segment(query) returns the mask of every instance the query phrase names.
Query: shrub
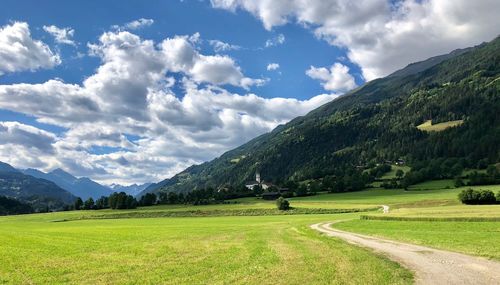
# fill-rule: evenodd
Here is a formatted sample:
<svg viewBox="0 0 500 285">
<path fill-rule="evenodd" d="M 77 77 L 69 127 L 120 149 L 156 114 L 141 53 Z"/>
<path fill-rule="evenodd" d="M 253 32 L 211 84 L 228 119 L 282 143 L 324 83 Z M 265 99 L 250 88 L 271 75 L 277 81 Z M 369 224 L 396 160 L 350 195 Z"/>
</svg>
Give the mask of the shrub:
<svg viewBox="0 0 500 285">
<path fill-rule="evenodd" d="M 460 192 L 458 196 L 460 201 L 465 204 L 473 205 L 484 204 L 495 204 L 496 200 L 495 196 L 493 192 L 489 190 L 474 190 L 470 188 Z"/>
<path fill-rule="evenodd" d="M 496 203 L 496 199 L 494 194 L 492 191 L 488 190 L 482 190 L 484 191 L 480 191 L 479 198 L 479 204 L 494 204 Z"/>
<path fill-rule="evenodd" d="M 477 204 L 478 198 L 478 192 L 470 188 L 469 189 L 463 190 L 459 193 L 458 197 L 460 201 L 464 204 Z"/>
<path fill-rule="evenodd" d="M 288 201 L 282 197 L 281 197 L 276 200 L 276 204 L 279 211 L 280 210 L 286 211 L 290 209 L 290 205 Z"/>
<path fill-rule="evenodd" d="M 496 199 L 497 203 L 499 203 L 500 205 L 500 190 L 498 193 L 497 191 Z"/>
</svg>

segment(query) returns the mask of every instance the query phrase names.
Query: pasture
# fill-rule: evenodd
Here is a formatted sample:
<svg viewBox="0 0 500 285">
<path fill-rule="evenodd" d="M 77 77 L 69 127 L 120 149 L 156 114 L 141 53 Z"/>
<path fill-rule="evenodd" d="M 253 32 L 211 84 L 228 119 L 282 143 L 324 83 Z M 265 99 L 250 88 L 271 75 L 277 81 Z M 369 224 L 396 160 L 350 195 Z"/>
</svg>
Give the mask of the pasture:
<svg viewBox="0 0 500 285">
<path fill-rule="evenodd" d="M 433 124 L 431 119 L 417 126 L 417 128 L 423 131 L 430 132 L 437 132 L 442 131 L 448 128 L 453 127 L 459 126 L 463 124 L 463 120 L 457 120 Z"/>
<path fill-rule="evenodd" d="M 0 284 L 55 284 L 74 283 L 97 284 L 281 284 L 285 283 L 298 284 L 352 283 L 381 284 L 385 283 L 408 284 L 412 279 L 412 274 L 397 264 L 363 249 L 351 246 L 341 241 L 325 237 L 309 229 L 308 225 L 326 219 L 345 219 L 354 218 L 353 214 L 237 217 L 155 218 L 133 219 L 85 220 L 65 222 L 50 222 L 55 219 L 62 219 L 67 213 L 53 213 L 0 218 L 0 259 L 2 263 L 0 270 Z"/>
<path fill-rule="evenodd" d="M 365 191 L 335 194 L 326 193 L 289 199 L 293 207 L 310 214 L 275 214 L 275 202 L 252 198 L 239 199 L 230 204 L 200 206 L 164 205 L 128 210 L 79 211 L 0 217 L 0 261 L 0 284 L 54 284 L 77 283 L 110 284 L 301 284 L 388 284 L 409 284 L 413 282 L 412 273 L 382 256 L 334 238 L 327 237 L 308 228 L 310 224 L 328 221 L 343 221 L 334 226 L 340 229 L 379 236 L 496 259 L 500 259 L 500 222 L 398 221 L 360 220 L 361 215 L 400 217 L 456 217 L 461 216 L 500 217 L 500 205 L 482 206 L 467 206 L 459 204 L 456 196 L 463 188 L 438 189 L 448 181 L 435 181 L 416 185 L 411 190 L 374 188 Z M 337 210 L 361 210 L 361 212 L 329 214 L 312 214 L 316 209 Z M 181 215 L 189 211 L 203 214 L 203 216 L 184 217 L 164 216 L 173 213 Z M 375 209 L 382 205 L 389 205 L 391 209 L 389 215 Z M 231 215 L 235 212 L 264 211 L 257 215 Z M 481 189 L 500 190 L 500 186 L 477 186 Z M 213 212 L 223 216 L 210 216 Z"/>
</svg>

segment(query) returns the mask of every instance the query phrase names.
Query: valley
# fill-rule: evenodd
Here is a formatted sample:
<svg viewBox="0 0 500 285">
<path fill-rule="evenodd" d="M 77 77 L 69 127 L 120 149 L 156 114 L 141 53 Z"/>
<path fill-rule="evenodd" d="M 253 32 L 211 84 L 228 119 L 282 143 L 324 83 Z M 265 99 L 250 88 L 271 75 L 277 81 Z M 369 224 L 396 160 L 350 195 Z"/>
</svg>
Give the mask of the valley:
<svg viewBox="0 0 500 285">
<path fill-rule="evenodd" d="M 0 10 L 0 285 L 65 284 L 129 285 L 142 284 L 201 284 L 298 285 L 335 284 L 500 285 L 500 1 L 384 0 L 354 1 L 338 0 L 85 1 L 62 1 L 4 0 Z"/>
</svg>

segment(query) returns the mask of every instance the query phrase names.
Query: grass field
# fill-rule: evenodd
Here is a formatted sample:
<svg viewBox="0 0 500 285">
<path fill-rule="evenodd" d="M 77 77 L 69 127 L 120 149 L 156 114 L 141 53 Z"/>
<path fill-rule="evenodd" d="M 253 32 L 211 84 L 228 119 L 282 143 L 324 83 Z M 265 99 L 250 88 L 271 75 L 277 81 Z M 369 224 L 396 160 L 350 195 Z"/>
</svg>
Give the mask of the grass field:
<svg viewBox="0 0 500 285">
<path fill-rule="evenodd" d="M 396 221 L 354 220 L 336 224 L 334 228 L 355 232 L 418 244 L 443 249 L 491 258 L 500 260 L 500 222 L 448 222 Z M 500 214 L 500 209 L 496 209 L 496 214 Z M 433 216 L 438 213 L 432 213 Z"/>
<path fill-rule="evenodd" d="M 392 165 L 391 166 L 391 170 L 383 175 L 383 176 L 380 178 L 384 180 L 396 178 L 396 173 L 398 170 L 402 170 L 405 173 L 409 172 L 412 169 L 408 166 Z"/>
<path fill-rule="evenodd" d="M 431 132 L 434 131 L 442 131 L 446 129 L 451 127 L 455 127 L 461 125 L 463 122 L 463 120 L 458 120 L 445 122 L 436 124 L 432 124 L 432 120 L 429 120 L 417 126 L 417 128 L 423 131 Z"/>
<path fill-rule="evenodd" d="M 55 213 L 0 218 L 0 261 L 0 283 L 37 284 L 83 283 L 88 284 L 305 284 L 347 283 L 386 284 L 411 284 L 412 277 L 410 273 L 396 264 L 362 249 L 350 246 L 338 240 L 324 237 L 308 228 L 309 224 L 327 219 L 342 219 L 355 217 L 351 215 L 308 215 L 243 217 L 169 218 L 90 220 L 54 223 L 49 221 L 63 217 L 68 213 Z"/>
<path fill-rule="evenodd" d="M 133 218 L 138 215 L 200 211 L 204 213 L 242 211 L 274 211 L 275 202 L 252 198 L 239 199 L 232 204 L 200 206 L 166 205 L 128 210 L 79 211 L 0 217 L 0 284 L 138 284 L 376 284 L 408 284 L 413 282 L 411 273 L 397 264 L 366 249 L 356 247 L 334 238 L 328 238 L 310 229 L 309 225 L 319 222 L 343 220 L 337 228 L 472 254 L 500 260 L 500 222 L 442 222 L 359 220 L 360 215 L 386 216 L 403 218 L 420 217 L 500 217 L 500 205 L 484 206 L 469 206 L 458 204 L 457 195 L 463 188 L 442 189 L 451 181 L 432 181 L 413 186 L 410 192 L 399 189 L 373 189 L 357 192 L 334 194 L 323 193 L 319 195 L 289 199 L 293 207 L 311 212 L 315 209 L 373 209 L 383 204 L 392 207 L 388 215 L 375 210 L 358 213 L 199 217 L 161 217 Z M 499 191 L 500 186 L 480 186 L 475 188 Z M 97 215 L 113 219 L 91 219 Z"/>
<path fill-rule="evenodd" d="M 379 217 L 399 218 L 403 221 L 393 220 L 364 220 L 356 219 L 336 224 L 335 227 L 339 229 L 387 238 L 444 249 L 500 260 L 500 221 L 491 222 L 483 221 L 477 222 L 455 221 L 446 221 L 446 219 L 471 218 L 478 220 L 500 219 L 500 205 L 464 205 L 459 203 L 456 197 L 458 192 L 469 187 L 439 189 L 439 187 L 447 186 L 450 180 L 432 181 L 419 184 L 412 187 L 414 191 L 408 191 L 408 193 L 421 193 L 417 196 L 407 195 L 399 196 L 401 203 L 395 203 L 389 214 L 371 213 L 367 215 Z M 493 190 L 496 194 L 500 189 L 500 184 L 491 186 L 475 186 L 469 188 Z M 419 218 L 439 219 L 444 221 L 412 221 Z M 394 201 L 393 196 L 386 201 Z M 426 197 L 420 200 L 415 197 Z"/>
</svg>

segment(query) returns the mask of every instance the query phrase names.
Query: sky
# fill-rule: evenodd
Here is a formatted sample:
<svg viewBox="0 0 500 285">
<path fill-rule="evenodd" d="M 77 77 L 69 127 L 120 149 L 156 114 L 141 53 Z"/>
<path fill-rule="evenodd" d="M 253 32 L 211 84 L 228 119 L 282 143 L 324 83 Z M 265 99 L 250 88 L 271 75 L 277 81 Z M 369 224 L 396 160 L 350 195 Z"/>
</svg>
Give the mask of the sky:
<svg viewBox="0 0 500 285">
<path fill-rule="evenodd" d="M 465 1 L 425 0 L 359 0 L 249 0 L 87 1 L 37 1 L 5 0 L 0 11 L 0 160 L 19 168 L 35 168 L 45 171 L 61 168 L 77 176 L 86 176 L 105 184 L 117 183 L 124 184 L 156 182 L 174 175 L 191 165 L 210 160 L 251 139 L 312 110 L 371 80 L 385 76 L 413 62 L 494 39 L 499 33 L 500 2 L 496 0 Z"/>
</svg>

